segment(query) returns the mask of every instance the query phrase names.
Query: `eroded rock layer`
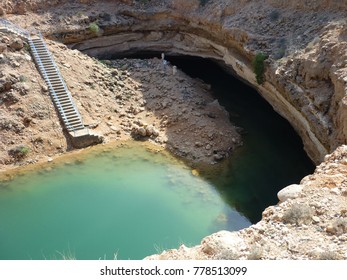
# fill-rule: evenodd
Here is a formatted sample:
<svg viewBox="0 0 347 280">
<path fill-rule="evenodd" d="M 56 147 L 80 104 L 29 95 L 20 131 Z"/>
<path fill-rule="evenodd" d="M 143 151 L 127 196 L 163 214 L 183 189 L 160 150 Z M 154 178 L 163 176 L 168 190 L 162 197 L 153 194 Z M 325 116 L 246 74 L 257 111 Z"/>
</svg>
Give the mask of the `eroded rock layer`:
<svg viewBox="0 0 347 280">
<path fill-rule="evenodd" d="M 328 1 L 305 1 L 305 5 L 298 1 L 261 1 L 208 1 L 203 5 L 198 1 L 173 1 L 101 1 L 76 1 L 72 3 L 65 1 L 56 1 L 49 6 L 38 1 L 32 1 L 32 5 L 27 4 L 27 13 L 32 9 L 40 14 L 40 20 L 34 16 L 20 20 L 14 15 L 12 19 L 27 26 L 41 30 L 49 37 L 61 41 L 90 55 L 106 58 L 115 55 L 127 55 L 140 52 L 153 51 L 213 58 L 223 62 L 237 75 L 259 90 L 261 95 L 283 116 L 290 121 L 303 140 L 305 148 L 310 157 L 317 163 L 321 162 L 325 155 L 346 142 L 347 132 L 346 124 L 345 71 L 345 57 L 346 44 L 344 43 L 346 24 L 344 20 L 346 11 L 345 4 Z M 269 56 L 265 63 L 265 83 L 258 86 L 253 71 L 252 60 L 259 51 Z"/>
</svg>

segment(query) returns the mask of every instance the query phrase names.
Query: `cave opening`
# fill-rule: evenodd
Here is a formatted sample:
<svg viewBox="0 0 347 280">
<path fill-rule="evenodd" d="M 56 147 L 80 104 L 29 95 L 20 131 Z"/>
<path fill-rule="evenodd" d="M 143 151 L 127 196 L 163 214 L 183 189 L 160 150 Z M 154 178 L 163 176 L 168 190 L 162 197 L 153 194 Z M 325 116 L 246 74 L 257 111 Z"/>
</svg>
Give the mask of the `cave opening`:
<svg viewBox="0 0 347 280">
<path fill-rule="evenodd" d="M 212 183 L 226 202 L 248 218 L 253 223 L 258 222 L 261 218 L 262 213 L 265 208 L 278 203 L 277 192 L 288 185 L 300 182 L 302 178 L 314 171 L 315 166 L 304 150 L 302 140 L 288 121 L 278 114 L 266 100 L 253 88 L 234 74 L 233 70 L 220 61 L 213 59 L 175 54 L 167 54 L 164 59 L 193 78 L 200 79 L 211 86 L 212 94 L 228 112 L 232 123 L 242 129 L 243 146 L 236 149 L 232 155 L 221 163 L 219 172 L 210 172 L 206 170 L 200 174 Z M 114 54 L 106 59 L 147 59 L 155 57 L 161 58 L 161 52 L 146 51 L 126 54 Z"/>
</svg>

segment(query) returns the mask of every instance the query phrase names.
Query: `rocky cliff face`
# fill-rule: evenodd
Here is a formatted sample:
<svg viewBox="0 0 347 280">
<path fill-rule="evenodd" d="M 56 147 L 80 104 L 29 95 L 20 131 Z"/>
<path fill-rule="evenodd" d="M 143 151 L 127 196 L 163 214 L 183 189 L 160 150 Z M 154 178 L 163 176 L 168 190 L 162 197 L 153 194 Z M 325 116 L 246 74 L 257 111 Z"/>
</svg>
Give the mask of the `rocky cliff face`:
<svg viewBox="0 0 347 280">
<path fill-rule="evenodd" d="M 125 55 L 139 52 L 152 51 L 212 58 L 225 63 L 237 75 L 256 88 L 260 93 L 274 108 L 292 124 L 303 140 L 305 148 L 310 157 L 317 163 L 321 162 L 324 156 L 346 141 L 346 125 L 345 70 L 344 54 L 347 46 L 344 41 L 346 26 L 344 19 L 346 8 L 344 3 L 327 1 L 267 1 L 209 1 L 203 6 L 197 1 L 173 1 L 148 1 L 145 5 L 135 1 L 102 1 L 103 5 L 90 1 L 76 1 L 72 4 L 65 1 L 55 1 L 61 5 L 54 8 L 55 14 L 48 14 L 41 10 L 41 21 L 27 19 L 26 25 L 34 25 L 52 38 L 63 42 L 88 54 L 105 58 L 114 55 Z M 252 59 L 258 51 L 268 55 L 266 62 L 265 84 L 257 85 L 252 66 Z M 92 30 L 89 25 L 94 22 L 98 25 L 99 30 Z M 38 4 L 31 5 L 37 9 Z M 88 2 L 88 5 L 79 3 Z"/>
</svg>

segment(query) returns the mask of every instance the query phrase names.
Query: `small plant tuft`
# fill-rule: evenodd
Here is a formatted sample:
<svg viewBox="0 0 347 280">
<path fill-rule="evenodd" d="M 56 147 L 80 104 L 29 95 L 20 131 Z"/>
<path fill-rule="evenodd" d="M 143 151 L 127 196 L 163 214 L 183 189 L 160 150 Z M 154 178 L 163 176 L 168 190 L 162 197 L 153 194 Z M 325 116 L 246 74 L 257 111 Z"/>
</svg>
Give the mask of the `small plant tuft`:
<svg viewBox="0 0 347 280">
<path fill-rule="evenodd" d="M 100 30 L 100 29 L 97 23 L 96 22 L 92 22 L 91 24 L 90 22 L 89 28 L 90 32 L 94 34 L 98 34 Z"/>
<path fill-rule="evenodd" d="M 256 76 L 257 83 L 260 85 L 263 84 L 264 80 L 264 76 L 265 66 L 264 62 L 267 58 L 267 56 L 265 54 L 261 53 L 257 53 L 253 60 L 253 69 Z"/>
<path fill-rule="evenodd" d="M 22 75 L 19 76 L 19 81 L 22 82 L 27 82 L 28 80 L 28 78 L 26 76 Z"/>
<path fill-rule="evenodd" d="M 282 219 L 284 223 L 296 224 L 298 226 L 302 224 L 308 224 L 312 219 L 313 213 L 312 209 L 309 206 L 296 203 L 296 204 L 291 205 L 293 206 L 285 212 Z"/>
<path fill-rule="evenodd" d="M 337 218 L 329 229 L 330 234 L 331 233 L 339 236 L 340 235 L 347 233 L 347 219 L 345 218 Z"/>
<path fill-rule="evenodd" d="M 17 159 L 21 159 L 25 157 L 30 152 L 30 148 L 24 145 L 21 145 L 9 150 L 9 154 L 13 157 Z"/>
<path fill-rule="evenodd" d="M 31 47 L 30 49 L 30 45 L 25 42 L 24 45 L 24 50 L 29 53 L 30 53 Z"/>
</svg>

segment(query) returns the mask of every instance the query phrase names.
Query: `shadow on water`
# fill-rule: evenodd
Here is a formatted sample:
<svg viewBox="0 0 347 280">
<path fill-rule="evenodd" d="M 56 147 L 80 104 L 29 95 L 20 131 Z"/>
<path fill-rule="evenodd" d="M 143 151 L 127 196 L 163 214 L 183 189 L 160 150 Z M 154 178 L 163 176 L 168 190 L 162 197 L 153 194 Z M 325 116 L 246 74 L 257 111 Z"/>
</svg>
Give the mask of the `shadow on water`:
<svg viewBox="0 0 347 280">
<path fill-rule="evenodd" d="M 217 173 L 202 173 L 216 187 L 226 201 L 242 213 L 254 223 L 260 220 L 262 211 L 267 207 L 278 202 L 276 193 L 287 185 L 300 182 L 303 177 L 311 173 L 314 169 L 314 165 L 304 151 L 302 141 L 287 121 L 275 112 L 269 104 L 255 90 L 227 72 L 214 61 L 190 57 L 169 57 L 168 60 L 186 73 L 192 77 L 201 79 L 212 85 L 212 92 L 221 105 L 230 113 L 231 122 L 244 130 L 243 139 L 244 145 L 236 150 L 232 156 L 222 164 Z"/>
</svg>

